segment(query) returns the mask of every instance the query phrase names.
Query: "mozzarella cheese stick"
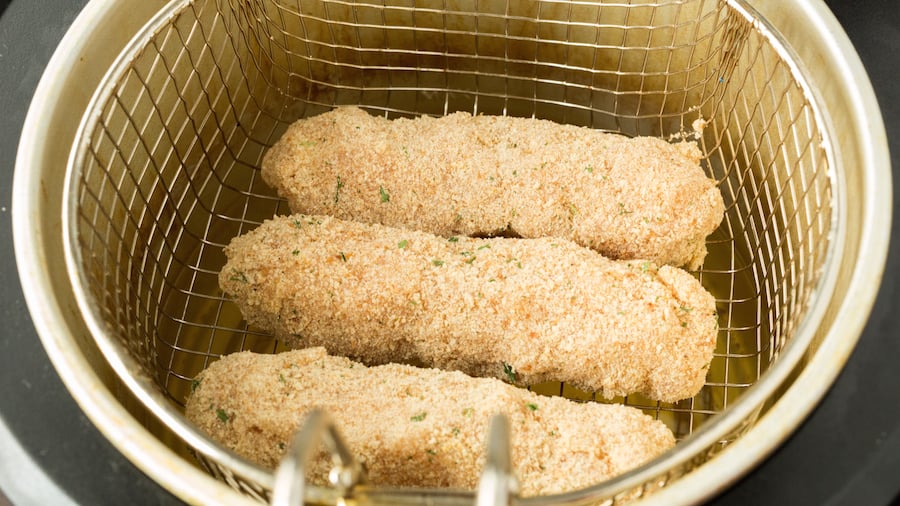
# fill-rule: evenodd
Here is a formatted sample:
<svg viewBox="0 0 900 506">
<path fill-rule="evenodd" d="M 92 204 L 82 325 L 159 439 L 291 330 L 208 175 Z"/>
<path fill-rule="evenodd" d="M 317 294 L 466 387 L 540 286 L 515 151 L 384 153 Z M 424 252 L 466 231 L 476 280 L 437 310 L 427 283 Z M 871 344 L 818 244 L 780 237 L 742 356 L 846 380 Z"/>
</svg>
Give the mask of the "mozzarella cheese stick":
<svg viewBox="0 0 900 506">
<path fill-rule="evenodd" d="M 716 342 L 717 322 L 714 299 L 689 272 L 669 266 L 658 267 L 650 261 L 612 261 L 587 248 L 562 239 L 440 237 L 429 233 L 316 216 L 294 215 L 269 220 L 255 230 L 234 239 L 225 250 L 228 260 L 219 275 L 220 288 L 237 303 L 247 321 L 273 334 L 291 348 L 322 346 L 334 354 L 351 357 L 370 365 L 399 362 L 461 371 L 474 376 L 496 377 L 527 385 L 550 380 L 562 381 L 607 397 L 640 393 L 657 400 L 674 401 L 694 396 L 702 388 Z"/>
<path fill-rule="evenodd" d="M 502 413 L 510 418 L 512 467 L 520 482 L 523 496 L 559 493 L 593 485 L 640 465 L 673 446 L 676 441 L 667 426 L 633 407 L 575 402 L 559 397 L 546 397 L 491 379 L 473 378 L 460 373 L 393 364 L 369 368 L 341 357 L 329 356 L 321 347 L 269 355 L 244 352 L 223 357 L 199 375 L 186 405 L 186 416 L 213 438 L 240 455 L 267 468 L 275 468 L 307 413 L 318 407 L 331 415 L 353 454 L 365 465 L 370 484 L 387 486 L 444 487 L 474 490 L 485 461 L 487 429 L 492 415 Z M 324 485 L 332 460 L 323 451 L 313 458 L 307 480 Z"/>
<path fill-rule="evenodd" d="M 705 239 L 722 222 L 724 203 L 715 181 L 707 177 L 700 165 L 701 153 L 694 142 L 669 143 L 654 137 L 631 138 L 544 120 L 456 113 L 441 118 L 389 119 L 370 115 L 356 107 L 341 107 L 323 114 L 295 122 L 266 154 L 262 164 L 262 178 L 288 201 L 294 213 L 331 215 L 345 219 L 418 229 L 440 235 L 551 237 L 567 238 L 615 259 L 639 259 L 697 269 L 707 253 Z"/>
</svg>

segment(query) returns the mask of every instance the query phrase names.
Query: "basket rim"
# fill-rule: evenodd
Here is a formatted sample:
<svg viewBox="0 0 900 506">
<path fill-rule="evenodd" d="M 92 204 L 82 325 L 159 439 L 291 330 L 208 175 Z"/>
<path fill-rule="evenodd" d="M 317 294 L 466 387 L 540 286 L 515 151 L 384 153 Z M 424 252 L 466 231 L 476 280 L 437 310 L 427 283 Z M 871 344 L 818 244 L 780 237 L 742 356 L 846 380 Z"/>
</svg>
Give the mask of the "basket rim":
<svg viewBox="0 0 900 506">
<path fill-rule="evenodd" d="M 569 493 L 522 500 L 529 505 L 576 501 L 592 494 L 620 491 L 643 482 L 645 478 L 672 465 L 674 456 L 681 452 L 680 461 L 693 457 L 684 448 L 703 448 L 729 430 L 760 406 L 768 393 L 758 386 L 776 382 L 771 389 L 777 389 L 796 368 L 831 300 L 843 254 L 836 249 L 846 229 L 844 185 L 832 183 L 832 187 L 840 192 L 833 207 L 839 214 L 832 223 L 840 235 L 829 246 L 822 277 L 818 280 L 811 306 L 802 320 L 796 334 L 778 359 L 740 399 L 673 449 L 647 464 L 604 483 Z M 134 377 L 135 363 L 114 338 L 106 333 L 105 325 L 94 313 L 79 262 L 70 203 L 63 206 L 63 246 L 66 250 L 66 265 L 81 315 L 103 354 L 121 380 L 167 426 L 196 449 L 214 459 L 236 459 L 236 469 L 245 476 L 257 476 L 261 484 L 270 485 L 272 474 L 235 455 L 217 443 L 212 442 L 190 424 L 147 380 Z M 36 324 L 42 341 L 67 386 L 101 431 L 134 463 L 144 461 L 147 442 L 133 446 L 122 439 L 119 426 L 113 431 L 105 418 L 120 416 L 115 398 L 108 392 L 85 392 L 83 374 L 91 368 L 83 357 L 62 357 L 73 352 L 73 344 L 48 324 Z M 70 52 L 62 49 L 92 28 L 92 24 L 114 1 L 93 0 L 76 20 L 45 72 L 28 115 L 17 160 L 15 188 L 33 188 L 37 171 L 31 169 L 40 157 L 35 155 L 46 127 L 40 119 L 54 102 L 38 98 L 63 92 L 53 88 L 52 78 L 71 69 Z M 756 452 L 758 462 L 786 437 L 816 404 L 839 371 L 856 342 L 873 303 L 878 283 L 865 287 L 854 284 L 855 304 L 863 309 L 841 323 L 843 334 L 832 328 L 821 345 L 842 357 L 828 370 L 831 378 L 797 409 L 793 403 L 796 423 L 782 426 L 765 451 Z M 866 165 L 872 192 L 883 197 L 866 199 L 867 212 L 878 219 L 867 220 L 890 229 L 890 186 L 883 184 L 884 177 L 890 178 L 886 139 L 874 95 L 866 79 L 857 78 L 859 100 L 868 114 L 867 126 L 877 134 L 866 138 L 871 165 Z M 34 271 L 40 245 L 31 243 L 31 232 L 35 227 L 30 212 L 17 212 L 34 206 L 29 192 L 14 191 L 14 232 L 19 271 L 29 308 L 33 315 L 44 315 L 53 308 L 36 309 L 45 304 L 42 288 L 28 274 Z M 140 50 L 142 43 L 181 9 L 191 4 L 191 0 L 173 0 L 157 13 L 126 46 L 101 82 L 78 128 L 76 139 L 82 139 L 98 103 L 102 104 L 112 92 L 112 83 L 125 62 Z M 879 278 L 886 259 L 888 234 L 868 230 L 863 244 L 866 262 L 859 261 L 854 275 L 865 279 Z M 835 20 L 824 18 L 827 11 L 820 0 L 798 0 L 793 4 L 799 4 L 817 15 L 816 28 L 844 35 Z M 848 40 L 841 39 L 842 63 L 856 71 L 862 68 Z M 70 195 L 79 152 L 86 148 L 83 143 L 72 151 L 63 195 Z M 172 476 L 161 472 L 159 462 L 149 461 L 140 466 L 159 482 L 173 484 Z M 818 120 L 822 120 L 814 92 L 800 73 L 794 76 L 809 89 Z M 729 483 L 753 466 L 745 465 L 743 469 L 730 469 L 731 475 L 719 473 Z M 750 0 L 726 0 L 729 5 L 752 9 Z M 688 479 L 684 476 L 649 497 L 663 496 L 665 491 Z M 826 143 L 829 162 L 838 161 L 831 143 Z M 772 412 L 782 405 L 780 400 L 756 426 L 770 421 Z M 732 455 L 744 436 L 723 451 L 723 455 Z M 796 382 L 808 381 L 808 364 Z M 177 486 L 176 493 L 185 497 L 196 497 Z M 774 28 L 765 23 L 757 26 L 778 35 Z M 714 490 L 707 483 L 700 489 Z M 814 359 L 823 360 L 819 351 Z M 133 437 L 154 439 L 147 435 Z"/>
<path fill-rule="evenodd" d="M 54 276 L 48 270 L 48 250 L 59 237 L 40 238 L 48 232 L 41 221 L 43 212 L 52 211 L 52 202 L 47 201 L 40 168 L 52 163 L 53 152 L 44 148 L 53 131 L 52 119 L 56 110 L 73 91 L 64 86 L 62 76 L 77 74 L 78 58 L 86 51 L 103 43 L 90 39 L 89 34 L 99 26 L 109 23 L 118 0 L 90 0 L 70 25 L 45 68 L 28 109 L 19 142 L 13 179 L 12 204 L 12 223 L 15 258 L 23 294 L 32 322 L 51 363 L 71 396 L 103 436 L 135 466 L 166 489 L 187 502 L 199 504 L 211 500 L 225 504 L 255 504 L 182 459 L 171 449 L 160 442 L 129 413 L 100 378 L 75 340 L 76 326 L 67 313 L 72 310 L 63 294 L 53 294 Z M 62 230 L 52 230 L 58 237 Z"/>
<path fill-rule="evenodd" d="M 829 66 L 838 69 L 827 74 L 837 78 L 836 88 L 855 114 L 840 118 L 846 124 L 852 122 L 853 139 L 858 142 L 862 158 L 856 170 L 865 176 L 863 181 L 865 198 L 861 203 L 863 228 L 856 247 L 859 252 L 848 283 L 839 300 L 834 298 L 820 305 L 819 321 L 828 313 L 838 315 L 819 339 L 819 347 L 779 397 L 752 429 L 721 452 L 715 459 L 714 465 L 705 465 L 647 498 L 642 504 L 662 505 L 694 503 L 723 491 L 759 464 L 792 434 L 822 400 L 837 378 L 860 338 L 875 301 L 886 265 L 891 228 L 893 199 L 891 161 L 883 119 L 868 75 L 847 34 L 822 0 L 796 0 L 789 2 L 774 0 L 726 0 L 755 18 L 762 28 L 772 32 L 782 45 L 781 50 L 792 52 L 791 64 L 810 62 L 809 49 L 818 43 L 825 44 L 830 58 L 816 66 L 802 65 L 797 70 L 809 79 L 814 74 L 821 76 Z M 846 172 L 835 133 L 835 126 L 831 116 L 823 114 L 822 122 L 829 151 L 833 153 L 832 177 L 841 178 Z M 840 238 L 835 243 L 846 248 L 848 197 L 845 183 L 832 185 L 839 199 L 839 218 L 843 224 Z M 805 34 L 793 33 L 794 38 L 805 36 L 804 44 L 792 45 L 778 28 L 793 19 L 804 19 Z M 838 252 L 830 258 L 827 275 L 837 278 L 844 254 Z M 812 86 L 809 90 L 814 105 L 826 102 L 821 92 Z"/>
</svg>

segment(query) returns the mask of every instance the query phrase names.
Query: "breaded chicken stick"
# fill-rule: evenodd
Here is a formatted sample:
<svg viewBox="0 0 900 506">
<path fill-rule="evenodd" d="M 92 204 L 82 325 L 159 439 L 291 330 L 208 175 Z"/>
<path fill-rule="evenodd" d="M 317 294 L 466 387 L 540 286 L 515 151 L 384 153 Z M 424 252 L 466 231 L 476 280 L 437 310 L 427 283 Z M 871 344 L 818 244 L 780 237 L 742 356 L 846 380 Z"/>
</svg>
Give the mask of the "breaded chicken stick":
<svg viewBox="0 0 900 506">
<path fill-rule="evenodd" d="M 417 229 L 440 235 L 551 237 L 567 238 L 614 259 L 647 259 L 656 263 L 699 268 L 706 254 L 705 239 L 721 222 L 725 206 L 714 181 L 706 177 L 698 162 L 702 156 L 694 143 L 671 144 L 652 137 L 632 138 L 541 120 L 457 113 L 444 117 L 388 120 L 350 106 L 295 122 L 264 156 L 261 175 L 298 213 L 331 215 L 345 219 Z"/>
<path fill-rule="evenodd" d="M 503 412 L 510 418 L 512 462 L 524 496 L 565 492 L 597 483 L 641 465 L 674 445 L 674 436 L 663 423 L 630 406 L 580 403 L 559 397 L 545 397 L 492 379 L 472 378 L 461 373 L 393 364 L 368 368 L 342 357 L 329 356 L 321 347 L 269 355 L 244 352 L 223 357 L 199 375 L 186 406 L 186 416 L 215 439 L 246 458 L 274 469 L 306 414 L 318 407 L 331 414 L 353 454 L 366 465 L 369 481 L 376 485 L 475 489 L 484 463 L 488 423 L 492 415 Z M 332 462 L 323 451 L 311 462 L 307 478 L 322 485 Z"/>
<path fill-rule="evenodd" d="M 234 239 L 225 251 L 229 259 L 219 276 L 220 287 L 237 302 L 247 322 L 271 332 L 290 347 L 325 346 L 331 353 L 352 357 L 370 365 L 392 362 L 419 364 L 530 384 L 551 380 L 566 382 L 609 397 L 637 392 L 667 402 L 694 396 L 703 384 L 716 342 L 717 323 L 714 299 L 687 271 L 646 261 L 611 261 L 589 249 L 561 239 L 537 239 L 442 237 L 422 232 L 316 216 L 296 215 L 271 219 L 253 231 Z"/>
</svg>

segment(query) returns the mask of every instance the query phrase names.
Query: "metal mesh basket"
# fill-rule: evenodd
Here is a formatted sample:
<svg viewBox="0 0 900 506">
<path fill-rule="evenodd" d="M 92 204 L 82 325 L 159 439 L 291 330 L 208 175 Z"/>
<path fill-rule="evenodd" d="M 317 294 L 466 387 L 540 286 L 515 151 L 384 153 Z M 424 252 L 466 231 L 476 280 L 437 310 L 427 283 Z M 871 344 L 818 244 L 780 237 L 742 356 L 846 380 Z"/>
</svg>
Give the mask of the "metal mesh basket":
<svg viewBox="0 0 900 506">
<path fill-rule="evenodd" d="M 255 498 L 269 499 L 272 475 L 206 441 L 179 414 L 194 376 L 220 355 L 241 350 L 275 352 L 279 345 L 270 336 L 245 324 L 238 309 L 218 288 L 217 275 L 225 260 L 222 248 L 234 237 L 289 209 L 259 178 L 261 157 L 292 121 L 349 103 L 387 117 L 446 114 L 454 111 L 542 118 L 630 135 L 690 136 L 696 119 L 707 124 L 699 136 L 705 171 L 717 181 L 726 203 L 725 219 L 708 241 L 709 256 L 696 276 L 716 297 L 721 331 L 706 385 L 696 397 L 670 405 L 632 396 L 613 400 L 635 406 L 663 420 L 683 443 L 658 460 L 622 477 L 553 500 L 573 503 L 632 500 L 670 483 L 704 463 L 751 428 L 764 406 L 760 401 L 735 409 L 744 393 L 759 383 L 788 346 L 806 347 L 794 338 L 820 288 L 827 261 L 832 257 L 837 207 L 829 143 L 808 86 L 788 53 L 742 1 L 676 0 L 615 2 L 532 0 L 393 0 L 377 3 L 331 0 L 180 0 L 169 3 L 132 41 L 104 78 L 80 127 L 67 175 L 65 223 L 69 258 L 79 303 L 103 349 L 121 348 L 140 368 L 119 373 L 150 381 L 126 381 L 175 434 L 169 445 L 193 453 L 210 472 Z M 536 386 L 541 393 L 603 402 L 562 383 Z M 450 492 L 414 491 L 410 498 L 457 500 Z"/>
</svg>

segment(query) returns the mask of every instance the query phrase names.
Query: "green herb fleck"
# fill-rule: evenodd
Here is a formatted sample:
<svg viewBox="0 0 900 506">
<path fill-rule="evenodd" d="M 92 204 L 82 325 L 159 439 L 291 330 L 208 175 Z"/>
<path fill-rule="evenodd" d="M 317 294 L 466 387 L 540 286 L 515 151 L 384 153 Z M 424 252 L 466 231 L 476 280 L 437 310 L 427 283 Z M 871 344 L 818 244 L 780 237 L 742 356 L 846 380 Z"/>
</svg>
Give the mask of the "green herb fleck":
<svg viewBox="0 0 900 506">
<path fill-rule="evenodd" d="M 426 452 L 429 455 L 433 456 L 437 455 L 437 451 L 433 449 L 427 449 Z"/>
<path fill-rule="evenodd" d="M 681 322 L 681 326 L 685 328 L 686 328 L 688 324 L 686 323 L 688 322 Z"/>
<path fill-rule="evenodd" d="M 556 436 L 557 434 L 558 433 L 554 430 L 551 430 L 549 433 L 550 436 Z"/>
<path fill-rule="evenodd" d="M 410 418 L 411 421 L 419 422 L 423 421 L 426 417 L 427 416 L 427 412 L 422 412 L 420 413 L 415 415 L 411 417 Z"/>
<path fill-rule="evenodd" d="M 229 417 L 227 413 L 222 409 L 217 409 L 216 412 L 217 417 L 224 423 L 228 422 L 229 421 Z"/>
<path fill-rule="evenodd" d="M 341 259 L 343 262 L 347 262 L 347 258 L 344 252 L 339 252 L 339 255 Z"/>
<path fill-rule="evenodd" d="M 474 408 L 470 407 L 469 407 L 462 409 L 462 415 L 468 417 L 468 416 L 472 416 L 474 412 Z"/>
<path fill-rule="evenodd" d="M 334 203 L 337 204 L 339 200 L 340 192 L 344 185 L 339 175 L 336 178 L 336 186 L 334 196 Z"/>
<path fill-rule="evenodd" d="M 287 382 L 283 374 L 281 373 L 279 373 L 279 381 L 283 383 Z"/>
<path fill-rule="evenodd" d="M 458 222 L 462 221 L 463 218 L 461 214 L 457 213 L 454 219 L 454 221 L 458 223 Z"/>
<path fill-rule="evenodd" d="M 503 365 L 503 372 L 507 378 L 510 383 L 515 383 L 517 379 L 517 374 L 515 370 L 512 365 L 505 363 Z"/>
<path fill-rule="evenodd" d="M 233 271 L 232 277 L 228 278 L 232 281 L 235 281 L 245 283 L 249 282 L 244 272 L 240 271 Z"/>
<path fill-rule="evenodd" d="M 489 249 L 491 248 L 490 244 L 484 244 L 480 246 L 476 249 L 479 250 L 485 249 Z"/>
<path fill-rule="evenodd" d="M 316 142 L 314 141 L 304 141 L 300 142 L 300 145 L 304 147 L 311 147 L 316 145 Z"/>
<path fill-rule="evenodd" d="M 397 248 L 398 246 L 398 249 L 404 249 L 406 248 L 408 244 L 408 240 L 405 239 L 398 242 Z"/>
<path fill-rule="evenodd" d="M 526 403 L 526 407 L 531 411 L 536 411 L 540 408 L 539 407 L 537 404 L 533 403 Z"/>
<path fill-rule="evenodd" d="M 383 204 L 390 201 L 390 196 L 385 190 L 382 185 L 379 188 L 380 200 Z"/>
<path fill-rule="evenodd" d="M 458 427 L 454 427 L 451 429 L 451 433 L 455 436 L 458 436 L 460 433 L 461 432 L 459 428 Z"/>
<path fill-rule="evenodd" d="M 633 212 L 630 210 L 626 209 L 624 204 L 620 202 L 618 204 L 619 211 L 618 212 L 619 215 L 625 215 L 630 214 Z"/>
<path fill-rule="evenodd" d="M 287 445 L 283 442 L 279 442 L 278 445 L 278 447 L 280 450 L 284 450 L 286 446 Z"/>
<path fill-rule="evenodd" d="M 686 313 L 690 313 L 692 310 L 692 308 L 691 307 L 683 306 L 683 305 L 679 307 L 680 310 Z"/>
<path fill-rule="evenodd" d="M 292 251 L 292 255 L 296 256 L 300 254 L 301 250 L 297 249 L 296 249 Z"/>
<path fill-rule="evenodd" d="M 593 167 L 589 165 L 590 166 L 586 166 L 584 170 L 589 173 L 593 173 Z"/>
<path fill-rule="evenodd" d="M 296 219 L 294 220 L 293 221 L 293 226 L 296 228 L 300 228 L 302 227 L 302 223 L 300 220 Z"/>
<path fill-rule="evenodd" d="M 442 266 L 444 265 L 444 261 L 439 259 L 434 259 L 433 258 L 432 263 L 434 266 Z"/>
<path fill-rule="evenodd" d="M 200 386 L 201 382 L 201 380 L 197 379 L 195 379 L 191 381 L 191 392 L 194 392 Z"/>
<path fill-rule="evenodd" d="M 452 243 L 455 243 L 459 241 L 459 238 L 455 236 L 452 236 L 448 238 L 448 241 Z"/>
<path fill-rule="evenodd" d="M 645 261 L 641 263 L 640 268 L 642 272 L 647 272 L 650 268 L 650 263 L 649 261 Z"/>
</svg>

